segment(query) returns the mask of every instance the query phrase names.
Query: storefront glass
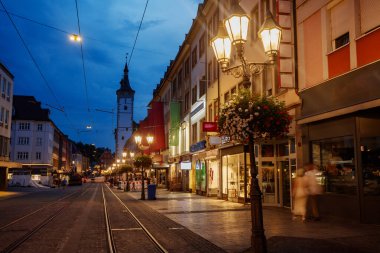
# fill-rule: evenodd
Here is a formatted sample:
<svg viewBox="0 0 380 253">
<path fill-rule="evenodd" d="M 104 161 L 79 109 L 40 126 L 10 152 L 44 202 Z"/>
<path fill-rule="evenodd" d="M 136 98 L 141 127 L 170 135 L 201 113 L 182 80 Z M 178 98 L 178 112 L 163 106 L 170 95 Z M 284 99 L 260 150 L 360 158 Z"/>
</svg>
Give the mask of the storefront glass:
<svg viewBox="0 0 380 253">
<path fill-rule="evenodd" d="M 275 203 L 275 188 L 276 190 L 275 183 L 275 172 L 274 163 L 271 161 L 263 161 L 261 164 L 262 185 L 263 201 L 263 203 Z"/>
<path fill-rule="evenodd" d="M 320 179 L 320 183 L 325 186 L 326 193 L 327 192 L 352 195 L 356 194 L 356 184 L 355 179 L 356 175 L 355 171 L 354 150 L 354 142 L 352 136 L 345 137 L 326 139 L 312 142 L 312 159 L 314 164 L 319 166 L 322 173 Z"/>
<path fill-rule="evenodd" d="M 228 163 L 227 178 L 228 196 L 229 200 L 231 197 L 232 199 L 237 197 L 238 195 L 238 155 L 229 155 L 228 158 Z"/>
<path fill-rule="evenodd" d="M 228 167 L 227 156 L 223 156 L 222 159 L 222 193 L 226 195 L 227 195 L 228 191 L 227 184 L 227 173 Z"/>
<path fill-rule="evenodd" d="M 208 193 L 211 195 L 215 195 L 218 193 L 219 183 L 219 161 L 217 160 L 209 160 L 208 163 Z"/>
<path fill-rule="evenodd" d="M 206 170 L 205 161 L 201 160 L 198 160 L 196 163 L 196 190 L 206 192 Z"/>
<path fill-rule="evenodd" d="M 370 138 L 362 138 L 360 146 L 361 151 L 361 155 L 363 174 L 363 186 L 365 195 L 373 195 L 380 196 L 380 137 L 372 137 Z"/>
</svg>

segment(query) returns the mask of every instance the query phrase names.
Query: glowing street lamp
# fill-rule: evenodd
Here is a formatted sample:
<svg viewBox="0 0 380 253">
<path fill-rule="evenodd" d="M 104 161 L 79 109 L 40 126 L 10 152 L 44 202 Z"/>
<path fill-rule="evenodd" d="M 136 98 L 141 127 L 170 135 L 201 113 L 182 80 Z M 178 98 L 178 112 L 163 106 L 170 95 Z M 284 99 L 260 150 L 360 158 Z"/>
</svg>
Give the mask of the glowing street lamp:
<svg viewBox="0 0 380 253">
<path fill-rule="evenodd" d="M 150 135 L 149 134 L 146 138 L 149 145 L 151 145 L 153 143 L 154 139 L 154 137 Z"/>
<path fill-rule="evenodd" d="M 77 42 L 81 42 L 82 40 L 82 39 L 79 35 L 75 34 L 71 34 L 69 37 L 71 41 Z"/>
<path fill-rule="evenodd" d="M 135 141 L 137 145 L 140 145 L 142 141 L 142 137 L 140 135 L 136 135 L 135 137 Z"/>
<path fill-rule="evenodd" d="M 267 16 L 263 24 L 258 33 L 259 38 L 261 38 L 264 48 L 265 53 L 269 58 L 269 62 L 261 63 L 255 63 L 247 62 L 244 56 L 244 44 L 246 43 L 250 18 L 240 6 L 237 0 L 233 0 L 230 15 L 224 21 L 224 27 L 220 26 L 216 37 L 210 41 L 214 50 L 215 56 L 220 65 L 223 72 L 232 75 L 237 78 L 243 77 L 243 87 L 248 88 L 251 84 L 250 79 L 252 75 L 260 74 L 267 65 L 274 65 L 274 77 L 276 76 L 277 70 L 276 58 L 279 49 L 281 36 L 281 28 L 274 20 L 269 10 L 267 8 Z M 256 252 L 266 252 L 266 238 L 264 232 L 261 193 L 257 178 L 258 173 L 255 160 L 254 148 L 254 142 L 253 138 L 249 138 L 250 143 L 249 148 L 250 157 L 251 187 L 250 199 L 251 203 L 252 230 L 251 241 L 252 249 Z M 228 67 L 230 58 L 231 48 L 231 44 L 236 46 L 238 58 L 240 58 L 241 64 L 233 67 Z M 226 37 L 227 32 L 230 42 Z"/>
</svg>

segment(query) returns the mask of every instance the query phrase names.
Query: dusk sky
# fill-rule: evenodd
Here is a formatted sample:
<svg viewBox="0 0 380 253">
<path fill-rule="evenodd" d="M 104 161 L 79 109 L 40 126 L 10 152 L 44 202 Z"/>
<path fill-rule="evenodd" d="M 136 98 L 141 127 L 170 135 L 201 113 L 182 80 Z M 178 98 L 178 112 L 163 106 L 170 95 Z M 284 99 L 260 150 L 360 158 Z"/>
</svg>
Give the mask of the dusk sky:
<svg viewBox="0 0 380 253">
<path fill-rule="evenodd" d="M 83 55 L 87 84 L 87 96 L 83 70 L 80 44 L 69 40 L 69 34 L 78 34 L 78 24 L 75 0 L 0 0 L 0 61 L 14 74 L 14 95 L 32 95 L 42 103 L 42 107 L 51 109 L 51 118 L 61 131 L 74 141 L 80 141 L 102 147 L 115 148 L 113 130 L 116 125 L 116 94 L 128 53 L 130 83 L 135 92 L 134 119 L 137 123 L 146 116 L 148 102 L 152 99 L 152 91 L 162 78 L 169 63 L 175 56 L 196 15 L 198 5 L 203 0 L 149 0 L 137 42 L 131 59 L 131 52 L 147 0 L 77 0 L 79 12 L 80 29 L 83 40 Z M 42 77 L 1 4 L 5 6 L 46 80 Z M 86 129 L 86 125 L 92 125 L 92 130 Z M 55 109 L 64 107 L 64 112 Z M 115 113 L 100 112 L 96 109 L 101 110 Z"/>
</svg>

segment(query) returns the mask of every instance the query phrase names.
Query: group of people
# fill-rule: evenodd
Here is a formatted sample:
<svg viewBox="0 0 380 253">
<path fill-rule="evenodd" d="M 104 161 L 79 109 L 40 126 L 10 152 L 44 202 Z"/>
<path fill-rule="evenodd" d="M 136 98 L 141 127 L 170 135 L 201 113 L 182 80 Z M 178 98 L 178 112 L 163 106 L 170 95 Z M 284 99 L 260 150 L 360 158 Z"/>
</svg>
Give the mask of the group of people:
<svg viewBox="0 0 380 253">
<path fill-rule="evenodd" d="M 314 164 L 307 164 L 304 168 L 304 170 L 300 169 L 297 172 L 297 176 L 293 182 L 292 193 L 294 202 L 293 209 L 293 221 L 299 217 L 304 223 L 306 220 L 307 216 L 314 220 L 320 220 L 319 212 L 317 204 L 317 196 L 323 192 L 322 187 L 317 180 L 317 174 L 320 172 Z M 309 210 L 312 212 L 309 216 L 307 212 Z"/>
</svg>

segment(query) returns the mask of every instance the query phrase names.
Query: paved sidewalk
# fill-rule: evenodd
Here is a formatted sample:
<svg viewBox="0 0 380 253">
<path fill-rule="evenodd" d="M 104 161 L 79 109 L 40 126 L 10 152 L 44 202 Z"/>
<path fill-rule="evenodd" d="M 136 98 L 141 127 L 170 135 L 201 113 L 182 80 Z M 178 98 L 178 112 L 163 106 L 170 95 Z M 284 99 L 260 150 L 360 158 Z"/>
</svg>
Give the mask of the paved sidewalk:
<svg viewBox="0 0 380 253">
<path fill-rule="evenodd" d="M 323 217 L 322 221 L 304 223 L 298 220 L 293 221 L 289 209 L 274 207 L 264 207 L 264 219 L 265 233 L 268 240 L 268 252 L 275 252 L 369 252 L 380 252 L 380 226 L 364 224 L 333 218 Z M 250 206 L 232 202 L 210 198 L 188 193 L 167 191 L 162 189 L 157 189 L 157 200 L 146 200 L 144 203 L 153 209 L 182 225 L 229 252 L 243 252 L 250 247 L 251 224 L 250 213 Z M 140 198 L 141 192 L 127 192 L 136 199 Z"/>
</svg>

